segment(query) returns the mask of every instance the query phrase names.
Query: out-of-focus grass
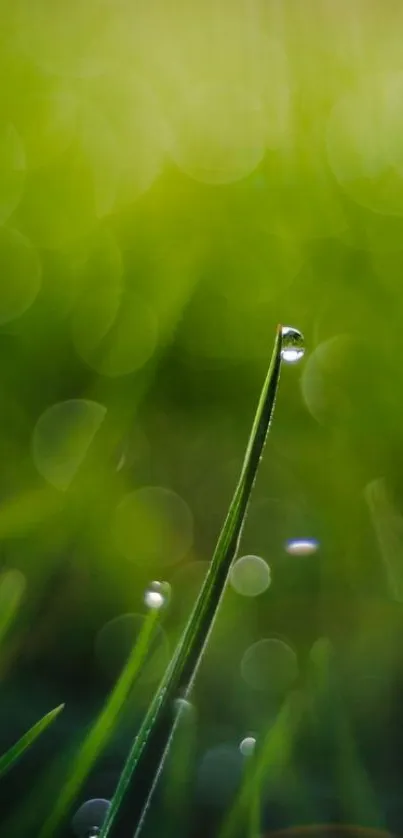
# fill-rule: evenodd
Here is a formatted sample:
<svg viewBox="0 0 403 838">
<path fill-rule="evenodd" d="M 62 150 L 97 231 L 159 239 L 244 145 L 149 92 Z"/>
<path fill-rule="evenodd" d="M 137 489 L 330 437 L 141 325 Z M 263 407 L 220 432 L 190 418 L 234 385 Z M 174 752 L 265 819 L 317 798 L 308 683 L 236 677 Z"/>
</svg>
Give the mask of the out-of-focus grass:
<svg viewBox="0 0 403 838">
<path fill-rule="evenodd" d="M 0 756 L 0 777 L 12 768 L 22 755 L 33 745 L 35 741 L 52 723 L 63 709 L 65 705 L 61 705 L 48 713 L 41 719 L 14 745 L 4 754 Z"/>
<path fill-rule="evenodd" d="M 112 686 L 98 659 L 96 639 L 104 624 L 123 613 L 137 614 L 150 579 L 177 580 L 165 633 L 176 640 L 192 607 L 193 568 L 209 558 L 232 489 L 249 420 L 248 407 L 261 380 L 273 322 L 295 322 L 305 333 L 309 353 L 305 365 L 288 376 L 271 439 L 269 463 L 263 462 L 245 533 L 245 551 L 261 555 L 272 568 L 271 589 L 252 601 L 229 590 L 198 687 L 202 734 L 224 723 L 220 702 L 231 691 L 227 736 L 265 716 L 264 698 L 241 682 L 240 661 L 247 648 L 262 638 L 284 634 L 302 656 L 318 635 L 331 634 L 359 693 L 358 674 L 384 678 L 390 692 L 399 679 L 400 604 L 396 593 L 399 574 L 403 398 L 401 385 L 403 232 L 401 7 L 399 3 L 337 2 L 165 2 L 15 0 L 0 12 L 0 570 L 21 582 L 24 598 L 10 592 L 0 615 L 3 684 L 14 696 L 0 700 L 12 732 L 24 729 L 26 689 L 39 716 L 70 694 L 79 720 L 85 695 L 97 710 Z M 284 541 L 301 535 L 319 539 L 318 556 L 304 561 L 284 555 Z M 366 740 L 379 741 L 387 703 L 379 700 Z M 141 714 L 150 695 L 140 686 L 134 715 Z M 6 802 L 22 795 L 11 771 Z M 42 705 L 48 689 L 59 697 Z M 392 764 L 379 758 L 379 770 Z"/>
<path fill-rule="evenodd" d="M 139 833 L 147 807 L 160 773 L 177 722 L 178 710 L 174 703 L 180 698 L 187 698 L 193 685 L 201 659 L 217 616 L 232 563 L 239 547 L 243 526 L 275 406 L 282 359 L 290 350 L 304 353 L 303 336 L 296 330 L 278 325 L 269 369 L 262 388 L 247 445 L 243 463 L 209 568 L 185 628 L 140 729 L 132 745 L 120 777 L 101 833 L 103 837 L 122 834 L 123 830 Z M 127 822 L 128 810 L 131 818 L 130 827 Z M 133 804 L 134 794 L 136 799 L 136 809 Z"/>
<path fill-rule="evenodd" d="M 131 689 L 148 653 L 159 611 L 152 609 L 144 623 L 142 630 L 135 644 L 121 675 L 116 684 L 104 707 L 78 751 L 76 757 L 53 808 L 40 833 L 41 838 L 54 835 L 66 812 L 70 809 L 78 795 L 82 786 L 115 730 L 121 713 Z"/>
</svg>

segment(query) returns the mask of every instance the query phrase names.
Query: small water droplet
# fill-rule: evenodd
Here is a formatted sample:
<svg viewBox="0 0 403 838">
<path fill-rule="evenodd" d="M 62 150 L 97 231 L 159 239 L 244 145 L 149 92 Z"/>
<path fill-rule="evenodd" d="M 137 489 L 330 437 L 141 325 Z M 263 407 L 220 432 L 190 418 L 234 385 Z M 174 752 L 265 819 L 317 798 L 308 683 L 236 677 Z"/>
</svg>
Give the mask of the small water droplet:
<svg viewBox="0 0 403 838">
<path fill-rule="evenodd" d="M 194 715 L 195 709 L 193 705 L 186 699 L 182 698 L 177 698 L 174 702 L 174 710 L 177 718 L 186 719 L 186 718 L 191 719 Z"/>
<path fill-rule="evenodd" d="M 72 829 L 77 838 L 94 838 L 100 834 L 102 826 L 105 820 L 110 807 L 110 801 L 103 799 L 93 799 L 86 802 L 79 808 L 74 817 L 72 823 Z M 95 826 L 96 822 L 99 825 Z"/>
<path fill-rule="evenodd" d="M 169 599 L 170 587 L 167 582 L 163 582 L 153 581 L 146 590 L 144 597 L 144 601 L 147 606 L 152 609 L 159 609 L 166 605 Z"/>
<path fill-rule="evenodd" d="M 289 326 L 282 326 L 282 346 L 281 355 L 283 360 L 288 363 L 294 363 L 300 360 L 303 356 L 305 352 L 305 344 L 303 334 L 298 330 Z"/>
<path fill-rule="evenodd" d="M 249 736 L 243 739 L 240 744 L 240 751 L 243 756 L 249 757 L 253 755 L 255 749 L 256 743 L 256 738 Z"/>
</svg>

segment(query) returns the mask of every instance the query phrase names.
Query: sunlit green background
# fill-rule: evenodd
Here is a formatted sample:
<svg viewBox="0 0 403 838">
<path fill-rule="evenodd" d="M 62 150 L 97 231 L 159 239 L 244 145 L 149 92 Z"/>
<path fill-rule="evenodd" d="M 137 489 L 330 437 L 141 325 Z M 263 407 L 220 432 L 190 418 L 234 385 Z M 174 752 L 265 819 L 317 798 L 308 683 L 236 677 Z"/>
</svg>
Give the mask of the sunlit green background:
<svg viewBox="0 0 403 838">
<path fill-rule="evenodd" d="M 331 639 L 338 662 L 338 682 L 318 717 L 306 719 L 298 754 L 289 764 L 278 800 L 286 799 L 288 823 L 331 817 L 316 802 L 318 783 L 329 783 L 346 819 L 381 826 L 376 801 L 395 798 L 399 784 L 398 686 L 401 679 L 401 603 L 403 596 L 403 292 L 403 6 L 393 0 L 139 0 L 2 0 L 0 14 L 0 603 L 12 609 L 1 647 L 0 742 L 2 751 L 55 704 L 66 701 L 66 710 L 40 747 L 4 783 L 4 830 L 13 837 L 35 834 L 63 773 L 54 760 L 79 741 L 112 686 L 145 613 L 144 592 L 151 580 L 168 580 L 173 591 L 155 650 L 135 690 L 120 735 L 79 798 L 110 796 L 127 749 L 199 589 L 238 473 L 278 322 L 299 327 L 307 340 L 304 360 L 283 368 L 274 422 L 254 493 L 240 555 L 259 555 L 270 567 L 270 587 L 251 598 L 230 585 L 195 690 L 197 749 L 194 811 L 225 808 L 233 750 L 245 736 L 265 734 L 276 715 L 282 686 L 273 688 L 270 657 L 244 662 L 256 642 L 277 637 L 295 652 L 301 690 L 305 682 L 310 649 L 319 638 Z M 374 803 L 355 811 L 348 795 L 333 724 L 332 694 L 341 690 L 351 730 L 374 788 Z M 293 538 L 317 539 L 318 549 L 310 555 L 290 555 L 284 545 Z M 196 813 L 187 829 L 174 818 L 175 834 L 200 834 Z"/>
</svg>

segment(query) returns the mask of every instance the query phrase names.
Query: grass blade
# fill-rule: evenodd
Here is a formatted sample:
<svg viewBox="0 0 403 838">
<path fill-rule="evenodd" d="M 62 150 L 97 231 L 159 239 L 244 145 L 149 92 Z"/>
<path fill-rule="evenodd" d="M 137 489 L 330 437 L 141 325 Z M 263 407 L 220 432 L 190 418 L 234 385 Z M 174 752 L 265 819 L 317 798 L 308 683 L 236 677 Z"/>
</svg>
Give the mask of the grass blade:
<svg viewBox="0 0 403 838">
<path fill-rule="evenodd" d="M 303 698 L 299 692 L 295 691 L 286 698 L 275 722 L 265 738 L 260 751 L 252 760 L 251 768 L 233 806 L 226 819 L 220 832 L 220 838 L 231 838 L 235 834 L 239 834 L 239 824 L 246 820 L 247 813 L 256 802 L 256 796 L 264 782 L 266 785 L 281 775 L 291 756 L 295 737 L 302 719 L 304 708 Z"/>
<path fill-rule="evenodd" d="M 0 645 L 1 645 L 15 618 L 19 608 L 25 589 L 25 580 L 23 575 L 17 570 L 9 570 L 0 577 Z"/>
<path fill-rule="evenodd" d="M 123 670 L 102 710 L 85 739 L 75 759 L 70 777 L 63 787 L 53 809 L 46 820 L 38 838 L 51 838 L 55 833 L 57 827 L 73 803 L 88 775 L 114 732 L 123 707 L 147 654 L 159 617 L 158 609 L 152 609 L 146 617 L 142 629 Z"/>
<path fill-rule="evenodd" d="M 0 777 L 10 769 L 22 755 L 35 741 L 53 722 L 63 709 L 65 705 L 61 704 L 48 713 L 23 735 L 18 742 L 14 745 L 4 754 L 0 758 Z"/>
<path fill-rule="evenodd" d="M 205 646 L 207 642 L 224 590 L 231 564 L 236 554 L 248 505 L 273 412 L 280 374 L 282 346 L 282 328 L 278 327 L 270 366 L 260 397 L 239 479 L 205 580 L 195 605 L 172 660 L 163 678 L 129 754 L 121 775 L 108 815 L 102 829 L 100 838 L 130 838 L 139 831 L 147 805 L 159 775 L 176 724 L 175 701 L 179 696 L 184 697 L 189 693 Z"/>
</svg>

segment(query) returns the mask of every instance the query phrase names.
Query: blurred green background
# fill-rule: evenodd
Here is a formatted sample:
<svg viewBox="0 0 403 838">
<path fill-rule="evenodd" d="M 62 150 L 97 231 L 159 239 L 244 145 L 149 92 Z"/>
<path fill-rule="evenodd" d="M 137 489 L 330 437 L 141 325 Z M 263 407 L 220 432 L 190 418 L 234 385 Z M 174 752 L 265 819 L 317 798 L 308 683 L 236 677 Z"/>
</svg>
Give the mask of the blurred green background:
<svg viewBox="0 0 403 838">
<path fill-rule="evenodd" d="M 399 1 L 289 0 L 56 0 L 2 0 L 0 18 L 0 598 L 14 613 L 1 647 L 0 742 L 2 751 L 44 712 L 64 700 L 67 708 L 44 741 L 2 785 L 7 835 L 35 835 L 51 795 L 48 772 L 57 756 L 78 741 L 110 690 L 146 611 L 144 592 L 152 580 L 168 580 L 173 592 L 154 650 L 134 692 L 120 735 L 89 782 L 87 797 L 110 797 L 129 743 L 187 617 L 202 580 L 239 471 L 255 407 L 279 321 L 302 329 L 307 345 L 303 362 L 283 369 L 275 417 L 251 504 L 240 555 L 258 555 L 270 567 L 270 586 L 252 598 L 230 584 L 195 690 L 199 744 L 195 789 L 203 812 L 225 805 L 227 768 L 202 767 L 246 736 L 269 728 L 288 682 L 274 688 L 271 655 L 253 644 L 277 637 L 295 654 L 291 682 L 304 685 L 311 647 L 320 638 L 329 638 L 336 653 L 338 678 L 318 727 L 307 722 L 287 789 L 318 776 L 342 802 L 331 696 L 341 691 L 352 731 L 383 807 L 398 791 L 400 780 L 401 603 L 403 596 L 402 270 L 403 266 L 403 8 Z M 309 556 L 287 552 L 288 539 L 316 539 Z M 285 825 L 302 816 L 287 798 Z M 345 811 L 346 820 L 366 818 L 365 814 Z M 196 815 L 188 828 L 199 835 Z"/>
</svg>

